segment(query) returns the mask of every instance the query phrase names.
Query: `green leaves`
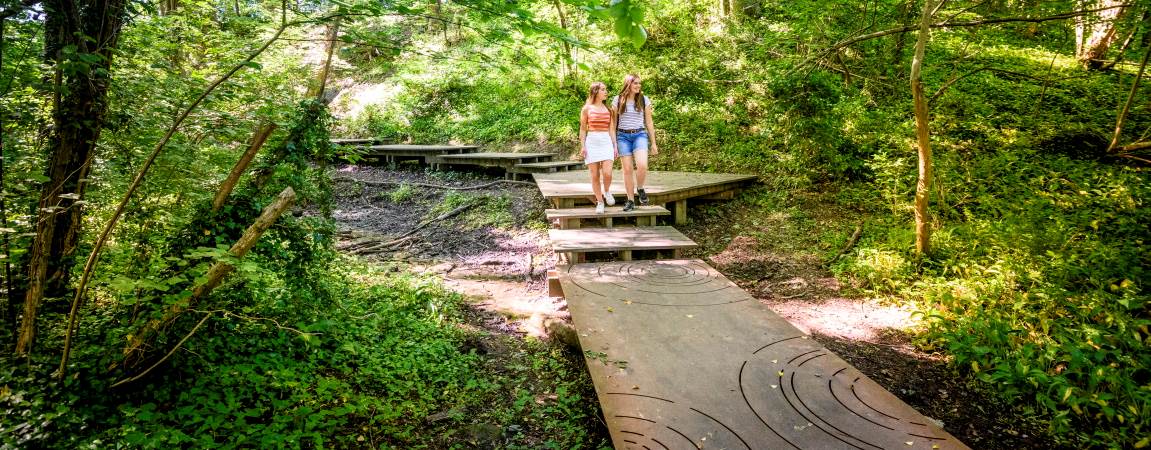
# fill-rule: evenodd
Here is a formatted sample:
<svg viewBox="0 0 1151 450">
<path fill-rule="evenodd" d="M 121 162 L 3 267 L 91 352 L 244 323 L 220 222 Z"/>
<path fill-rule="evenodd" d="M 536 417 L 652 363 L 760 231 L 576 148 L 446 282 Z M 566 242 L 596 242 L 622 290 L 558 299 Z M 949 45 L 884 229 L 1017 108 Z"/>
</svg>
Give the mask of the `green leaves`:
<svg viewBox="0 0 1151 450">
<path fill-rule="evenodd" d="M 619 38 L 631 43 L 636 49 L 641 48 L 647 40 L 647 31 L 643 26 L 645 11 L 642 6 L 634 3 L 630 0 L 612 0 L 608 7 L 594 7 L 586 6 L 582 8 L 593 17 L 598 19 L 614 21 L 613 29 Z"/>
</svg>

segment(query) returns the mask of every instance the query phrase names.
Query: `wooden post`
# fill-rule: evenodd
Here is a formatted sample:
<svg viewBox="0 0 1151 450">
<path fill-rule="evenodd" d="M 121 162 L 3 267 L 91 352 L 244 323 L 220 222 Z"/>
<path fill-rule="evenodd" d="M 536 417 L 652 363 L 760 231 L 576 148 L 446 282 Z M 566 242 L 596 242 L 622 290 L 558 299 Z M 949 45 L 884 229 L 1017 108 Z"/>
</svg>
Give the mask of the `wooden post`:
<svg viewBox="0 0 1151 450">
<path fill-rule="evenodd" d="M 577 218 L 572 218 L 568 219 L 561 219 L 561 229 L 581 229 L 581 219 Z"/>
<path fill-rule="evenodd" d="M 610 228 L 614 227 L 613 226 L 613 218 L 609 217 L 605 217 L 604 220 L 605 227 Z"/>
<path fill-rule="evenodd" d="M 632 251 L 630 250 L 620 250 L 619 253 L 619 259 L 622 261 L 631 261 L 632 259 Z"/>
<path fill-rule="evenodd" d="M 674 202 L 674 223 L 677 225 L 687 224 L 687 200 L 683 199 Z"/>
</svg>

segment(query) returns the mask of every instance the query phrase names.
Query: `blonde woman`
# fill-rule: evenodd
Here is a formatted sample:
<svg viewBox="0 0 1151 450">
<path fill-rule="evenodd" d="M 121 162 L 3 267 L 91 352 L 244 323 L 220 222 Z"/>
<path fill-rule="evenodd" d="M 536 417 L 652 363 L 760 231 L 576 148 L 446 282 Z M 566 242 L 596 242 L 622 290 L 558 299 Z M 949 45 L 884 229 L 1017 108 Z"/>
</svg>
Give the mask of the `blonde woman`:
<svg viewBox="0 0 1151 450">
<path fill-rule="evenodd" d="M 635 204 L 634 200 L 637 190 L 639 203 L 645 206 L 648 202 L 648 197 L 644 189 L 648 167 L 649 145 L 651 157 L 658 154 L 658 147 L 655 140 L 655 130 L 652 120 L 652 101 L 642 93 L 642 85 L 639 76 L 631 74 L 626 76 L 620 94 L 613 99 L 612 108 L 616 118 L 615 122 L 617 146 L 623 169 L 627 199 L 623 211 L 633 211 Z"/>
<path fill-rule="evenodd" d="M 605 203 L 610 206 L 615 204 L 615 199 L 607 190 L 611 185 L 614 160 L 619 155 L 616 143 L 615 121 L 605 103 L 608 94 L 606 86 L 603 82 L 595 82 L 590 85 L 587 98 L 580 114 L 580 132 L 581 154 L 589 170 L 592 187 L 596 200 L 596 213 L 604 214 Z"/>
</svg>

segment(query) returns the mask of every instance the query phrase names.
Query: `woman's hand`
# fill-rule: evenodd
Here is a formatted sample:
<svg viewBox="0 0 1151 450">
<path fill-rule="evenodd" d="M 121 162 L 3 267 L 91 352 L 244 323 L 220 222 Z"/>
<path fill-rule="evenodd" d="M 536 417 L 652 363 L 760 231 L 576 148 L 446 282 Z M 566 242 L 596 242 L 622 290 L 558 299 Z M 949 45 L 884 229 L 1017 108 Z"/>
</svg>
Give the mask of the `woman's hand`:
<svg viewBox="0 0 1151 450">
<path fill-rule="evenodd" d="M 649 153 L 653 156 L 660 154 L 659 153 L 658 146 L 656 143 L 652 142 L 650 146 L 651 153 Z"/>
<path fill-rule="evenodd" d="M 587 157 L 587 151 L 586 147 L 581 147 L 581 151 L 580 154 L 582 159 L 586 159 Z"/>
</svg>

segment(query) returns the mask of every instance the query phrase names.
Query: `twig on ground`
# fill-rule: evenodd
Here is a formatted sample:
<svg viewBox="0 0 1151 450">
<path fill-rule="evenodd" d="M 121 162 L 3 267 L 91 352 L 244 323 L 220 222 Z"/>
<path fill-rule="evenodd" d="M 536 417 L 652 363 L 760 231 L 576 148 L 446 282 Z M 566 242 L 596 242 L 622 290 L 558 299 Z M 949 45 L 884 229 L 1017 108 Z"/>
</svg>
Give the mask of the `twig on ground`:
<svg viewBox="0 0 1151 450">
<path fill-rule="evenodd" d="M 862 230 L 863 228 L 861 224 L 857 225 L 852 235 L 848 240 L 843 248 L 834 256 L 824 263 L 825 266 L 829 265 L 835 262 L 844 255 L 848 253 L 857 243 L 861 236 Z"/>
<path fill-rule="evenodd" d="M 371 181 L 363 180 L 347 177 L 333 177 L 333 181 L 345 181 L 374 186 L 384 186 L 407 185 L 411 186 L 460 191 L 465 190 L 473 190 L 487 188 L 501 183 L 530 186 L 534 187 L 537 185 L 531 182 L 511 180 L 496 180 L 482 185 L 458 187 L 422 183 L 418 183 L 399 181 Z"/>
</svg>

